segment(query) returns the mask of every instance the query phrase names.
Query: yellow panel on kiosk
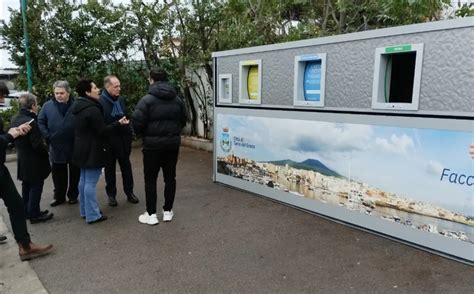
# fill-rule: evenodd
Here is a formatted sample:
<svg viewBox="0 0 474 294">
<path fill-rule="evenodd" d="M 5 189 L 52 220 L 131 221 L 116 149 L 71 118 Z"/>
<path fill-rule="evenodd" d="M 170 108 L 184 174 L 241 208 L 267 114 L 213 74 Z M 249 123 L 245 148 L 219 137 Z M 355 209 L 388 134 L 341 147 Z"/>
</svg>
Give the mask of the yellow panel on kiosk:
<svg viewBox="0 0 474 294">
<path fill-rule="evenodd" d="M 247 79 L 247 84 L 248 98 L 251 100 L 257 100 L 259 95 L 258 91 L 259 87 L 259 79 L 258 66 L 254 65 L 249 67 Z"/>
</svg>

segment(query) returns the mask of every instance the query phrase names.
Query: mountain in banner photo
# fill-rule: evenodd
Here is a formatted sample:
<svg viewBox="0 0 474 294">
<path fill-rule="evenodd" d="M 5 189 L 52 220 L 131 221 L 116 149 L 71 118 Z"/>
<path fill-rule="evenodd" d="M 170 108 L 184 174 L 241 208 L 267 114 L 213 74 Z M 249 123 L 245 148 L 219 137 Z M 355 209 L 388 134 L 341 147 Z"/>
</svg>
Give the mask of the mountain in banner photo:
<svg viewBox="0 0 474 294">
<path fill-rule="evenodd" d="M 286 160 L 272 161 L 267 162 L 275 165 L 284 166 L 287 164 L 292 168 L 305 170 L 314 171 L 326 176 L 331 176 L 340 178 L 344 178 L 343 176 L 332 170 L 323 164 L 323 163 L 318 160 L 314 159 L 307 159 L 301 162 L 297 162 L 287 159 Z"/>
</svg>

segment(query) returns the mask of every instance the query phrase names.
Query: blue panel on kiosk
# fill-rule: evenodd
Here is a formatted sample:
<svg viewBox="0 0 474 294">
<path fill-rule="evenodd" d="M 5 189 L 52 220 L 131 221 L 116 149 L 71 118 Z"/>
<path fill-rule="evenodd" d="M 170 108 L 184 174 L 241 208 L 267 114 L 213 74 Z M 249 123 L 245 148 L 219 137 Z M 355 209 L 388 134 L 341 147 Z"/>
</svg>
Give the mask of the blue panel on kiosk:
<svg viewBox="0 0 474 294">
<path fill-rule="evenodd" d="M 303 85 L 304 91 L 304 99 L 307 101 L 320 101 L 321 87 L 321 60 L 315 60 L 313 61 L 307 61 L 305 66 L 304 75 Z"/>
</svg>

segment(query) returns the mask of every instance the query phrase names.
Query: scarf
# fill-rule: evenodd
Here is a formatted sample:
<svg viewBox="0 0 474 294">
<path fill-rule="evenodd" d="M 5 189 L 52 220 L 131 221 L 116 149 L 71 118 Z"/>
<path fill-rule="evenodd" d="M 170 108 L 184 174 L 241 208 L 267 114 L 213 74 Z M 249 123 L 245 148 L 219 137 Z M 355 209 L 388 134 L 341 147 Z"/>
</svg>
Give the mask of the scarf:
<svg viewBox="0 0 474 294">
<path fill-rule="evenodd" d="M 115 118 L 120 118 L 124 116 L 124 113 L 120 102 L 118 97 L 114 100 L 105 89 L 102 93 L 102 96 L 113 105 L 111 116 Z"/>
<path fill-rule="evenodd" d="M 63 117 L 65 116 L 69 108 L 72 104 L 72 101 L 71 96 L 69 99 L 67 103 L 62 103 L 58 102 L 54 97 L 52 98 L 59 111 Z"/>
</svg>

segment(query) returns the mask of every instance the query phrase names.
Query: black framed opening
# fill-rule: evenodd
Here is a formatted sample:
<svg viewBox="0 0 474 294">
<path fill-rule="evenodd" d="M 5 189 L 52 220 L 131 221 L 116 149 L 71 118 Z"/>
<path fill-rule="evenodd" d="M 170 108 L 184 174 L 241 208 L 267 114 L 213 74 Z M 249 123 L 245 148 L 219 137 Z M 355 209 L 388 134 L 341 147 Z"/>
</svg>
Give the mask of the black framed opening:
<svg viewBox="0 0 474 294">
<path fill-rule="evenodd" d="M 404 53 L 401 53 L 386 55 L 388 59 L 386 67 L 384 93 L 385 91 L 385 101 L 389 103 L 412 103 L 413 99 L 413 92 L 416 57 L 416 52 L 408 52 Z M 386 91 L 388 87 L 390 91 Z M 389 76 L 389 82 L 387 76 Z"/>
</svg>

